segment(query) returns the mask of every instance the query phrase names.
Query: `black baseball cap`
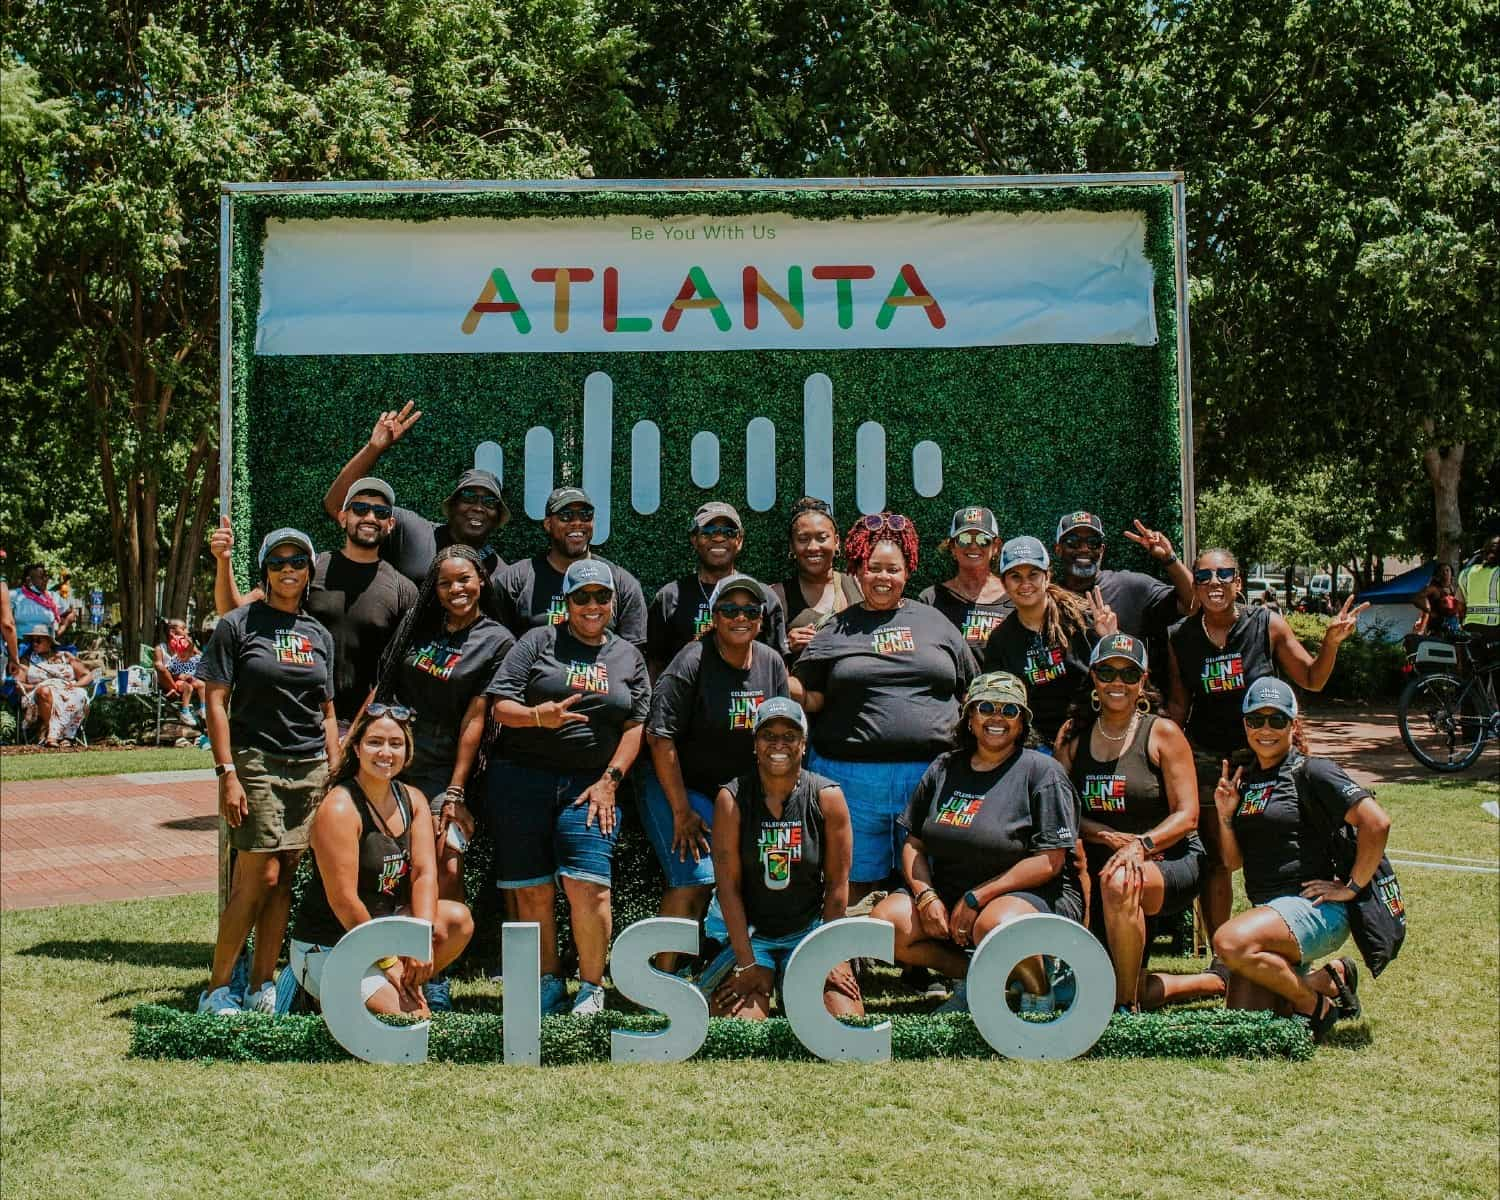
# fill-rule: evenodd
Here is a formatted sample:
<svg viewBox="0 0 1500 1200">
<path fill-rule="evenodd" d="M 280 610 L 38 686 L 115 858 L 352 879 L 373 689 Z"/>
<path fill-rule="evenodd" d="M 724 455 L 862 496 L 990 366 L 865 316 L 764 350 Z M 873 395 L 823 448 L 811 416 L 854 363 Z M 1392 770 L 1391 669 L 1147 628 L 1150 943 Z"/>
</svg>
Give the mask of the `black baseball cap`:
<svg viewBox="0 0 1500 1200">
<path fill-rule="evenodd" d="M 471 488 L 489 491 L 499 499 L 500 505 L 497 526 L 504 526 L 511 520 L 511 513 L 505 500 L 499 479 L 491 472 L 478 468 L 470 468 L 463 473 L 446 501 L 446 505 L 451 505 L 460 491 Z"/>
<path fill-rule="evenodd" d="M 992 511 L 986 507 L 968 506 L 954 511 L 950 529 L 950 537 L 956 536 L 958 533 L 971 530 L 983 533 L 993 538 L 998 538 L 998 523 Z"/>
</svg>

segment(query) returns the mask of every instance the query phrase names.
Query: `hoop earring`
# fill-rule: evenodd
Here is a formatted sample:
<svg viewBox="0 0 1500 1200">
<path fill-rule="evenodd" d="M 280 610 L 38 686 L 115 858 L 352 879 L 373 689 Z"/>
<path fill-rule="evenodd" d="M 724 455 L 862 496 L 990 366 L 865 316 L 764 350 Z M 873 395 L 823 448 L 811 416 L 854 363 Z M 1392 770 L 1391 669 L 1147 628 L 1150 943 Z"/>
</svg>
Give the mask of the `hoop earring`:
<svg viewBox="0 0 1500 1200">
<path fill-rule="evenodd" d="M 1144 715 L 1151 711 L 1151 705 L 1144 695 L 1137 698 L 1136 707 L 1139 712 Z"/>
<path fill-rule="evenodd" d="M 1092 689 L 1090 693 L 1090 703 L 1094 712 L 1101 712 L 1102 705 L 1098 693 L 1096 689 Z"/>
</svg>

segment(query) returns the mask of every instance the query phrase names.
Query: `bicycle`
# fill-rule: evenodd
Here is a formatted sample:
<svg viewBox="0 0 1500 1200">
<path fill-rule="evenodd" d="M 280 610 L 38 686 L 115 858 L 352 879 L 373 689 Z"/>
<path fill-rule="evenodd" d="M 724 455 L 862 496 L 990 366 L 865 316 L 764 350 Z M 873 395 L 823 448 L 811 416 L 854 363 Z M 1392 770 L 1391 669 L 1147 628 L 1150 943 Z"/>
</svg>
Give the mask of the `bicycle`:
<svg viewBox="0 0 1500 1200">
<path fill-rule="evenodd" d="M 1426 768 L 1443 774 L 1464 771 L 1478 759 L 1488 738 L 1500 739 L 1500 704 L 1497 700 L 1496 677 L 1500 670 L 1500 658 L 1492 657 L 1483 664 L 1476 662 L 1469 648 L 1470 637 L 1459 634 L 1451 642 L 1423 640 L 1408 660 L 1420 672 L 1404 689 L 1398 704 L 1398 722 L 1402 738 L 1409 752 Z M 1422 674 L 1422 668 L 1440 668 Z"/>
</svg>

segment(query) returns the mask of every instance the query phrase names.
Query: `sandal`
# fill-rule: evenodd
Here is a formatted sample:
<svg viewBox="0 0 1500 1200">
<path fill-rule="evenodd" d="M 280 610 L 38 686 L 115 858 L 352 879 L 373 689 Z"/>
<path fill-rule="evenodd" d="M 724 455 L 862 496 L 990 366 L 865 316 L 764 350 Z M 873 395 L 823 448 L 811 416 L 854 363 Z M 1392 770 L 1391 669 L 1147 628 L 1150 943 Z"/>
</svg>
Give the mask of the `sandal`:
<svg viewBox="0 0 1500 1200">
<path fill-rule="evenodd" d="M 1322 1044 L 1343 1013 L 1335 1002 L 1319 994 L 1319 1003 L 1312 1014 L 1298 1014 L 1298 1019 L 1306 1023 L 1315 1044 Z"/>
<path fill-rule="evenodd" d="M 1358 979 L 1357 967 L 1352 958 L 1346 956 L 1336 960 L 1342 968 L 1342 974 L 1333 970 L 1333 960 L 1325 964 L 1323 970 L 1327 972 L 1336 989 L 1337 995 L 1337 1006 L 1340 1011 L 1340 1019 L 1354 1020 L 1359 1018 L 1363 1010 L 1357 995 Z"/>
</svg>

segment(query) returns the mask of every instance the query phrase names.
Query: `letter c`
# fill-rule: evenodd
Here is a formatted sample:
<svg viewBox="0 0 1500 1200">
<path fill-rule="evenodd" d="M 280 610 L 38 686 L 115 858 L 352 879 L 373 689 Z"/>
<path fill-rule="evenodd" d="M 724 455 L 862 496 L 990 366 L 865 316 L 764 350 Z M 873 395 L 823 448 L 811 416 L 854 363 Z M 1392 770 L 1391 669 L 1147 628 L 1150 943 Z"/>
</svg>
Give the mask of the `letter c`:
<svg viewBox="0 0 1500 1200">
<path fill-rule="evenodd" d="M 424 1021 L 408 1026 L 391 1026 L 380 1021 L 367 1008 L 361 995 L 361 980 L 376 960 L 392 954 L 427 961 L 432 957 L 432 924 L 413 917 L 391 916 L 371 920 L 347 932 L 327 956 L 319 983 L 320 999 L 325 1023 L 330 1033 L 351 1055 L 364 1061 L 386 1063 L 421 1063 L 427 1058 L 430 1021 Z"/>
</svg>

